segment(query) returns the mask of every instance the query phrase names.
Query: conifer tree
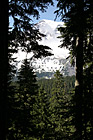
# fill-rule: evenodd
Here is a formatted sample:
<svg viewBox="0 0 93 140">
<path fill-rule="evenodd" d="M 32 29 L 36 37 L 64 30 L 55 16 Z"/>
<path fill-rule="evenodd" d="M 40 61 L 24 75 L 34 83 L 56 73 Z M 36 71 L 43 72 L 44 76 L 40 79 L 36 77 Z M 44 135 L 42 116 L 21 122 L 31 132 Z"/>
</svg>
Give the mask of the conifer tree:
<svg viewBox="0 0 93 140">
<path fill-rule="evenodd" d="M 7 1 L 2 1 L 2 2 L 0 6 L 0 16 L 1 20 L 0 37 L 0 51 L 1 55 L 0 60 L 0 65 L 3 67 L 0 67 L 0 89 L 1 97 L 0 104 L 1 102 L 0 109 L 1 110 L 0 117 L 0 128 L 1 126 L 0 136 L 1 140 L 5 140 L 6 138 L 6 127 L 7 129 L 6 122 L 6 111 L 7 93 L 7 82 L 8 76 L 7 78 L 8 72 L 8 65 L 9 67 L 8 61 L 8 57 L 9 53 L 8 48 L 8 44 L 10 44 L 11 43 L 13 51 L 14 53 L 14 46 L 18 51 L 18 46 L 22 47 L 22 49 L 28 51 L 28 52 L 31 51 L 31 46 L 33 46 L 32 49 L 33 53 L 34 51 L 35 57 L 40 57 L 43 53 L 44 52 L 45 57 L 48 54 L 50 55 L 50 51 L 49 54 L 48 51 L 49 50 L 44 50 L 44 48 L 41 44 L 38 48 L 38 44 L 36 40 L 36 39 L 40 39 L 42 35 L 40 34 L 38 30 L 34 29 L 32 29 L 32 27 L 31 20 L 32 22 L 31 16 L 39 18 L 39 11 L 45 12 L 46 7 L 47 8 L 49 4 L 53 4 L 52 0 L 50 1 L 41 1 L 43 0 L 37 1 L 29 1 L 31 0 L 26 1 L 22 0 L 23 1 L 17 0 L 5 0 Z M 9 22 L 9 17 L 12 17 L 14 22 L 13 27 L 10 31 Z M 30 43 L 26 44 L 27 40 L 29 40 L 28 42 Z M 50 48 L 46 46 L 45 48 L 48 49 Z"/>
<path fill-rule="evenodd" d="M 12 99 L 14 102 L 14 106 L 12 108 L 12 115 L 13 115 L 11 119 L 12 119 L 12 123 L 10 129 L 9 127 L 9 132 L 8 139 L 30 139 L 31 136 L 32 138 L 33 133 L 33 129 L 32 116 L 33 106 L 38 87 L 36 83 L 36 77 L 32 69 L 29 64 L 29 62 L 25 58 L 23 65 L 22 64 L 21 68 L 19 72 L 18 81 L 18 89 L 16 89 L 16 93 L 13 95 Z"/>
<path fill-rule="evenodd" d="M 43 139 L 41 140 L 45 139 L 44 140 L 50 139 L 49 132 L 50 134 L 50 125 L 49 110 L 49 94 L 44 91 L 43 87 L 40 87 L 39 91 L 38 92 L 37 96 L 35 100 L 35 103 L 33 108 L 34 108 L 33 116 L 35 116 L 33 120 L 34 122 L 35 130 L 36 134 L 35 135 L 37 139 Z"/>
<path fill-rule="evenodd" d="M 64 80 L 62 74 L 61 75 L 59 71 L 56 71 L 55 75 L 53 76 L 55 76 L 53 90 L 52 88 L 52 92 L 50 100 L 50 116 L 51 114 L 50 119 L 52 124 L 54 137 L 55 140 L 62 139 L 64 140 L 69 139 L 70 135 L 71 137 L 71 132 L 73 128 L 71 128 L 71 122 L 70 122 L 72 118 L 69 115 L 69 109 L 70 99 L 70 95 L 66 93 L 65 94 L 64 85 Z"/>
<path fill-rule="evenodd" d="M 5 140 L 6 138 L 6 131 L 7 127 L 6 122 L 7 114 L 6 116 L 7 93 L 8 95 L 7 86 L 8 76 L 7 78 L 8 72 L 8 65 L 9 67 L 8 61 L 8 57 L 9 53 L 8 48 L 8 44 L 12 43 L 11 44 L 14 53 L 14 46 L 18 51 L 18 46 L 22 47 L 22 49 L 28 51 L 28 52 L 31 51 L 31 46 L 33 46 L 32 49 L 33 52 L 35 52 L 35 56 L 38 57 L 42 55 L 43 55 L 43 51 L 44 53 L 44 55 L 47 56 L 47 52 L 49 54 L 47 50 L 44 50 L 44 48 L 41 44 L 38 48 L 38 44 L 36 40 L 36 39 L 40 39 L 41 34 L 35 29 L 32 29 L 31 18 L 30 16 L 33 15 L 33 16 L 38 18 L 39 16 L 39 11 L 42 11 L 43 13 L 50 3 L 53 4 L 53 2 L 52 1 L 44 0 L 46 1 L 39 0 L 41 1 L 27 1 L 21 0 L 23 1 L 17 0 L 5 0 L 7 1 L 2 1 L 2 3 L 0 5 L 0 17 L 1 21 L 0 32 L 0 54 L 1 52 L 0 63 L 1 67 L 0 68 L 0 91 L 1 95 L 0 102 L 0 111 L 1 109 L 0 116 L 0 125 L 1 129 L 0 134 L 0 138 L 1 140 Z M 9 24 L 9 17 L 12 17 L 14 22 L 13 27 L 10 31 Z M 30 40 L 28 44 L 26 44 L 27 39 L 28 40 Z M 46 46 L 45 48 L 48 49 L 50 48 Z"/>
<path fill-rule="evenodd" d="M 14 119 L 14 111 L 13 113 L 14 110 L 13 109 L 15 105 L 14 98 L 15 93 L 16 95 L 16 86 L 17 85 L 13 84 L 13 80 L 16 72 L 16 70 L 15 66 L 12 62 L 16 60 L 10 56 L 12 56 L 12 50 L 9 46 L 9 51 L 8 55 L 9 53 L 8 58 L 9 63 L 8 70 L 8 74 L 7 78 L 8 76 L 7 87 L 7 134 L 10 135 L 9 132 L 10 134 L 11 126 L 12 126 L 14 122 L 13 117 Z M 13 139 L 12 135 L 13 135 L 11 132 L 11 137 L 8 139 L 12 140 Z"/>
<path fill-rule="evenodd" d="M 85 140 L 88 139 L 92 139 L 93 135 L 93 127 L 92 123 L 93 124 L 92 120 L 93 116 L 92 111 L 93 113 L 93 105 L 92 107 L 93 101 L 93 93 L 92 89 L 93 85 L 93 78 L 92 80 L 93 74 L 92 70 L 93 68 L 93 61 L 92 63 L 93 55 L 93 21 L 92 23 L 93 19 L 93 3 L 91 0 L 90 3 L 89 8 L 86 13 L 87 17 L 87 22 L 86 31 L 84 43 L 85 47 L 84 48 L 84 73 L 83 80 L 84 78 L 83 83 L 83 92 L 84 90 L 83 95 L 83 129 L 84 127 L 83 133 Z"/>
<path fill-rule="evenodd" d="M 82 140 L 84 135 L 82 135 L 83 133 L 83 117 L 82 119 L 83 111 L 82 113 L 83 109 L 82 107 L 83 99 L 82 101 L 83 95 L 83 74 L 84 56 L 84 49 L 88 47 L 85 45 L 87 41 L 89 33 L 87 29 L 89 29 L 89 27 L 88 23 L 92 21 L 91 18 L 89 21 L 90 14 L 92 18 L 93 12 L 91 9 L 91 6 L 93 6 L 93 2 L 91 0 L 89 1 L 84 1 L 82 0 L 78 1 L 74 1 L 64 0 L 60 1 L 58 0 L 58 5 L 57 5 L 59 9 L 56 11 L 59 16 L 61 15 L 61 19 L 65 22 L 65 28 L 60 28 L 60 30 L 62 34 L 63 39 L 63 43 L 62 43 L 61 47 L 65 46 L 65 47 L 69 48 L 72 59 L 75 55 L 76 59 L 76 74 L 75 91 L 75 99 L 76 105 L 75 114 L 76 112 L 75 118 L 76 134 L 75 134 L 77 138 L 75 139 L 79 139 Z M 87 33 L 87 37 L 86 35 Z"/>
</svg>

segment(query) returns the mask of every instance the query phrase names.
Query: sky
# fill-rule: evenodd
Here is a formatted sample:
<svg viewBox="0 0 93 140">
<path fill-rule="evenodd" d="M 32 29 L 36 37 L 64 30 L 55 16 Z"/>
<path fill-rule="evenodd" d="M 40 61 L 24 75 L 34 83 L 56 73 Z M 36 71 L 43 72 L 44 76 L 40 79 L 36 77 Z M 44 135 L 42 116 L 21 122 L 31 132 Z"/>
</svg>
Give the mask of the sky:
<svg viewBox="0 0 93 140">
<path fill-rule="evenodd" d="M 55 12 L 57 8 L 56 7 L 57 2 L 54 0 L 54 6 L 49 6 L 47 10 L 46 8 L 46 12 L 42 13 L 41 11 L 40 13 L 40 17 L 37 21 L 34 17 L 33 20 L 34 21 L 32 22 L 37 23 L 41 20 L 44 19 L 52 20 L 55 20 L 56 14 L 54 14 L 54 10 Z M 14 25 L 13 24 L 13 20 L 10 16 L 9 23 L 10 21 L 10 26 Z M 57 18 L 56 21 L 59 22 L 60 22 L 60 18 Z"/>
<path fill-rule="evenodd" d="M 41 20 L 43 19 L 54 20 L 55 20 L 56 14 L 54 14 L 54 10 L 55 12 L 57 10 L 56 6 L 57 2 L 54 2 L 54 6 L 49 6 L 47 10 L 45 11 L 47 12 L 42 13 L 41 11 L 40 14 L 40 18 L 37 20 L 34 19 L 35 24 L 36 23 Z M 56 21 L 60 22 L 60 18 L 57 18 Z"/>
</svg>

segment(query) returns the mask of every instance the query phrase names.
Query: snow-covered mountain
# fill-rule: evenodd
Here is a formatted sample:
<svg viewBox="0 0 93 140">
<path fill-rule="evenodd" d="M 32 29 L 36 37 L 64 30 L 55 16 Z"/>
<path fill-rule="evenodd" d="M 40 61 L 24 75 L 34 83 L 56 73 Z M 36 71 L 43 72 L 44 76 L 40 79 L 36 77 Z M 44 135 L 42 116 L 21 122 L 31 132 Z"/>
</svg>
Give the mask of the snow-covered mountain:
<svg viewBox="0 0 93 140">
<path fill-rule="evenodd" d="M 59 38 L 56 37 L 60 36 L 60 32 L 58 31 L 58 27 L 63 26 L 64 26 L 64 23 L 62 22 L 57 22 L 49 20 L 42 20 L 36 24 L 35 25 L 36 28 L 38 28 L 40 32 L 46 35 L 47 36 L 43 37 L 41 41 L 39 41 L 39 44 L 45 45 L 49 46 L 52 50 L 52 53 L 55 55 L 46 57 L 39 59 L 35 59 L 32 61 L 32 65 L 35 69 L 35 71 L 40 73 L 45 72 L 56 72 L 54 71 L 59 70 L 65 75 L 74 75 L 75 73 L 75 68 L 73 67 L 71 67 L 69 60 L 65 59 L 67 58 L 69 54 L 69 50 L 68 50 L 65 48 L 60 48 L 58 47 L 61 43 Z M 26 54 L 23 52 L 19 51 L 18 56 L 18 61 L 21 61 L 24 57 L 25 59 Z M 30 55 L 31 57 L 31 54 Z"/>
<path fill-rule="evenodd" d="M 53 56 L 60 58 L 58 57 L 62 58 L 66 58 L 67 57 L 69 52 L 68 50 L 64 48 L 60 48 L 58 47 L 61 43 L 59 38 L 56 37 L 60 36 L 60 32 L 58 31 L 58 27 L 63 26 L 64 26 L 64 23 L 62 22 L 57 22 L 49 20 L 41 20 L 40 22 L 36 24 L 36 25 L 40 32 L 46 35 L 46 36 L 41 39 L 43 40 L 38 42 L 41 44 L 46 45 L 50 47 L 53 51 L 51 52 L 55 55 Z"/>
<path fill-rule="evenodd" d="M 39 44 L 47 45 L 52 49 L 52 53 L 55 55 L 47 57 L 40 59 L 34 59 L 34 62 L 33 60 L 32 64 L 39 73 L 46 72 L 53 72 L 53 73 L 57 70 L 58 70 L 64 75 L 75 75 L 75 68 L 73 67 L 71 67 L 70 60 L 65 59 L 69 56 L 69 50 L 68 50 L 65 48 L 61 48 L 57 47 L 62 43 L 60 42 L 61 40 L 57 37 L 60 36 L 60 32 L 58 31 L 58 27 L 63 26 L 64 26 L 64 23 L 62 22 L 57 22 L 49 20 L 41 20 L 40 22 L 35 25 L 39 30 L 42 33 L 46 35 L 46 36 L 42 38 L 42 41 L 39 41 Z"/>
</svg>

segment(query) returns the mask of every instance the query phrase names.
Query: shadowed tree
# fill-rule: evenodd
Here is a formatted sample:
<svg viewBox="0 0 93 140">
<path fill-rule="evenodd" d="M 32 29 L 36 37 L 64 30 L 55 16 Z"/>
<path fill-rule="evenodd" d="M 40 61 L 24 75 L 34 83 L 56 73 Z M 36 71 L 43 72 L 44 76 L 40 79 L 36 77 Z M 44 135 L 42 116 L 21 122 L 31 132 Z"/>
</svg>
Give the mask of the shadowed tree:
<svg viewBox="0 0 93 140">
<path fill-rule="evenodd" d="M 34 126 L 35 126 L 34 128 L 35 130 L 34 129 L 35 133 L 36 131 L 35 138 L 45 140 L 50 139 L 49 134 L 51 130 L 50 127 L 51 123 L 50 125 L 49 112 L 49 94 L 45 92 L 43 88 L 41 87 L 40 87 L 36 98 L 35 99 L 35 103 L 33 107 L 34 108 L 33 112 L 34 120 L 33 118 Z"/>
<path fill-rule="evenodd" d="M 4 1 L 3 0 L 1 4 L 0 5 L 0 19 L 1 23 L 0 30 L 0 140 L 5 140 L 6 134 L 6 102 L 7 98 L 6 100 L 7 96 L 7 81 L 8 65 L 8 0 Z"/>
<path fill-rule="evenodd" d="M 32 51 L 33 52 L 35 57 L 37 58 L 43 55 L 44 56 L 50 55 L 50 54 L 47 50 L 50 48 L 47 46 L 39 45 L 37 40 L 40 40 L 43 35 L 44 37 L 44 35 L 40 33 L 38 29 L 34 26 L 33 21 L 33 17 L 38 19 L 40 15 L 39 14 L 40 11 L 43 12 L 47 11 L 45 9 L 49 6 L 47 5 L 51 4 L 53 5 L 52 1 L 47 0 L 43 1 L 42 0 L 38 1 L 26 0 L 28 1 L 21 0 L 23 1 L 17 0 L 10 0 L 9 3 L 9 15 L 12 19 L 13 17 L 13 26 L 9 35 L 11 42 L 10 40 L 11 45 L 17 49 L 22 49 L 22 51 L 26 51 L 28 53 Z"/>
<path fill-rule="evenodd" d="M 56 12 L 58 16 L 61 16 L 61 18 L 65 23 L 65 29 L 64 27 L 59 29 L 61 33 L 63 38 L 63 42 L 61 46 L 59 47 L 63 47 L 63 46 L 69 49 L 70 50 L 70 54 L 72 58 L 76 57 L 76 74 L 75 91 L 75 101 L 76 105 L 75 110 L 75 117 L 76 135 L 76 139 L 82 140 L 83 139 L 83 135 L 82 135 L 83 130 L 82 113 L 82 108 L 83 84 L 83 74 L 84 56 L 84 48 L 86 48 L 85 42 L 87 42 L 88 37 L 89 33 L 87 29 L 89 29 L 90 28 L 88 23 L 92 21 L 92 19 L 89 19 L 90 15 L 93 15 L 91 8 L 93 6 L 93 2 L 90 0 L 86 1 L 88 0 L 83 1 L 85 0 L 76 1 L 72 0 L 71 1 L 67 0 L 57 0 L 58 2 L 57 7 L 58 5 L 58 9 Z"/>
<path fill-rule="evenodd" d="M 11 44 L 11 46 L 15 47 L 16 50 L 18 50 L 18 46 L 22 47 L 24 51 L 25 50 L 29 52 L 30 50 L 31 52 L 31 47 L 32 45 L 32 49 L 35 53 L 35 56 L 38 57 L 38 56 L 43 54 L 43 50 L 46 56 L 48 52 L 44 50 L 44 48 L 41 44 L 40 48 L 38 48 L 38 44 L 36 40 L 36 39 L 40 39 L 40 33 L 34 29 L 32 29 L 31 20 L 30 16 L 33 15 L 33 16 L 38 18 L 39 16 L 39 11 L 40 11 L 44 12 L 46 8 L 47 8 L 49 4 L 53 4 L 52 1 L 47 0 L 43 1 L 42 0 L 38 1 L 26 0 L 28 1 L 21 0 L 23 1 L 17 0 L 5 0 L 7 1 L 2 1 L 2 3 L 0 5 L 0 17 L 1 21 L 0 32 L 0 127 L 1 129 L 0 134 L 0 138 L 1 140 L 5 140 L 6 138 L 6 107 L 7 89 L 7 83 L 8 65 L 8 41 L 9 39 L 9 44 Z M 13 27 L 13 28 L 9 34 L 8 33 L 8 26 L 9 28 L 8 21 L 10 16 L 13 17 L 14 22 Z M 26 41 L 29 40 L 30 40 L 27 45 L 26 46 Z M 46 47 L 46 49 L 49 49 L 49 47 Z"/>
<path fill-rule="evenodd" d="M 33 117 L 32 113 L 33 109 L 33 105 L 35 101 L 35 97 L 38 92 L 38 87 L 36 83 L 36 76 L 33 71 L 33 70 L 30 65 L 29 61 L 26 59 L 25 59 L 18 73 L 18 82 L 17 80 L 18 85 L 17 90 L 16 88 L 15 92 L 12 92 L 9 98 L 11 99 L 10 106 L 9 111 L 10 109 L 10 120 L 9 118 L 10 125 L 9 123 L 10 127 L 8 129 L 8 134 L 7 138 L 10 140 L 15 139 L 13 140 L 20 139 L 28 139 L 32 137 L 34 133 L 33 126 Z"/>
<path fill-rule="evenodd" d="M 61 139 L 63 140 L 70 139 L 71 133 L 72 130 L 70 129 L 73 129 L 70 121 L 72 120 L 71 116 L 69 114 L 69 110 L 70 100 L 71 98 L 69 93 L 68 95 L 65 91 L 64 84 L 64 79 L 62 74 L 58 71 L 57 70 L 54 76 L 54 84 L 52 90 L 52 92 L 50 98 L 50 105 L 49 109 L 50 119 L 52 125 L 51 130 L 51 134 L 50 132 L 51 136 L 53 133 L 53 136 L 52 136 L 54 140 L 58 140 Z"/>
</svg>

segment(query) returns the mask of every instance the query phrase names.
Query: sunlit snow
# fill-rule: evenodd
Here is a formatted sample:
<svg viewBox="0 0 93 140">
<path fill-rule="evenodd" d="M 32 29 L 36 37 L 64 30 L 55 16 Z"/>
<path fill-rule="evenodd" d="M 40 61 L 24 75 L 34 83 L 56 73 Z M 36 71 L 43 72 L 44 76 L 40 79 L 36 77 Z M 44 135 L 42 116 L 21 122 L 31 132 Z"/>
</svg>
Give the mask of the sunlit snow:
<svg viewBox="0 0 93 140">
<path fill-rule="evenodd" d="M 66 60 L 66 58 L 67 58 L 69 54 L 69 50 L 65 49 L 67 48 L 63 48 L 57 47 L 62 44 L 61 43 L 62 39 L 57 38 L 60 36 L 60 32 L 58 31 L 58 27 L 64 26 L 64 23 L 63 22 L 59 22 L 48 20 L 42 20 L 36 24 L 35 23 L 35 27 L 39 29 L 40 32 L 46 35 L 45 37 L 42 37 L 42 40 L 37 42 L 40 44 L 49 46 L 52 50 L 52 53 L 55 55 L 39 59 L 34 59 L 32 62 L 32 66 L 37 70 L 35 71 L 41 72 L 43 71 L 50 72 L 58 70 L 62 71 L 63 67 L 65 69 L 68 69 L 70 73 L 70 69 L 71 71 L 71 75 L 73 75 L 73 70 L 71 70 L 69 61 Z M 21 66 L 22 60 L 26 58 L 26 53 L 21 51 L 22 50 L 20 50 L 17 55 L 15 55 L 17 58 L 18 63 L 17 64 L 18 69 Z M 27 58 L 30 58 L 33 54 L 31 53 L 30 52 L 27 56 Z"/>
</svg>

